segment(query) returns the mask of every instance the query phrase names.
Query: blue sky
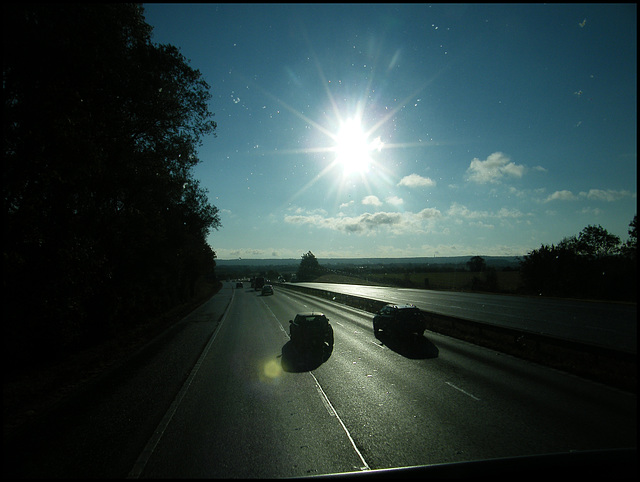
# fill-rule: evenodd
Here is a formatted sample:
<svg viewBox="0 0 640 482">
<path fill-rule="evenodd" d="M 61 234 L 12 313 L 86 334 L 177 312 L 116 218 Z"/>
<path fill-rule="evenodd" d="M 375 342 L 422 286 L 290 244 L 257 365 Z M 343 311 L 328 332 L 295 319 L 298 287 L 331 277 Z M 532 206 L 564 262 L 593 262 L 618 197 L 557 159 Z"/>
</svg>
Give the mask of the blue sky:
<svg viewBox="0 0 640 482">
<path fill-rule="evenodd" d="M 521 256 L 543 244 L 554 244 L 590 225 L 600 225 L 624 241 L 637 207 L 637 8 L 635 4 L 504 5 L 424 4 L 279 4 L 144 4 L 146 22 L 154 27 L 153 42 L 175 44 L 211 87 L 211 109 L 218 124 L 217 137 L 204 139 L 194 174 L 208 191 L 210 202 L 220 210 L 222 226 L 207 239 L 220 259 L 298 258 L 310 250 L 319 258 L 445 256 Z"/>
</svg>

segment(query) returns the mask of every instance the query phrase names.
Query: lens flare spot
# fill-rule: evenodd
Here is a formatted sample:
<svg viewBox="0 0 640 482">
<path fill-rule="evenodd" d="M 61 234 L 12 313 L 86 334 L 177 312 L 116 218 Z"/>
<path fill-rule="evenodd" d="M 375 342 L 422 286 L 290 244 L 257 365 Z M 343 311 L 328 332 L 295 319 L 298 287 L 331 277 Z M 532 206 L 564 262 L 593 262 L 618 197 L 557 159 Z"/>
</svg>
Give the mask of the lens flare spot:
<svg viewBox="0 0 640 482">
<path fill-rule="evenodd" d="M 280 365 L 277 361 L 272 359 L 266 362 L 263 368 L 263 375 L 268 379 L 274 379 L 279 377 L 282 373 L 282 369 Z"/>
</svg>

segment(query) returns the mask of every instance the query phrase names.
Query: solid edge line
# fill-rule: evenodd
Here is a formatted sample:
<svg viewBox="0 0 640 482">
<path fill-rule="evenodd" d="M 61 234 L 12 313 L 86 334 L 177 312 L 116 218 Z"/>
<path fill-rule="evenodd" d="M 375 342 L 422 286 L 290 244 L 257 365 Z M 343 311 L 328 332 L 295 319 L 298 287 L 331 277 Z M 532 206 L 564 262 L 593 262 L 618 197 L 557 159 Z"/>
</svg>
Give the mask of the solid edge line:
<svg viewBox="0 0 640 482">
<path fill-rule="evenodd" d="M 318 391 L 321 395 L 325 403 L 331 410 L 342 427 L 350 442 L 353 448 L 360 459 L 363 465 L 360 470 L 366 471 L 371 470 L 361 453 L 357 447 L 347 428 L 343 422 L 333 406 L 316 378 L 310 371 L 309 373 L 314 380 Z"/>
<path fill-rule="evenodd" d="M 127 477 L 128 478 L 139 478 L 164 433 L 182 401 L 198 371 L 209 351 L 226 318 L 234 299 L 235 293 L 233 289 L 231 299 L 220 322 L 207 344 L 182 387 L 173 402 L 144 448 Z"/>
</svg>

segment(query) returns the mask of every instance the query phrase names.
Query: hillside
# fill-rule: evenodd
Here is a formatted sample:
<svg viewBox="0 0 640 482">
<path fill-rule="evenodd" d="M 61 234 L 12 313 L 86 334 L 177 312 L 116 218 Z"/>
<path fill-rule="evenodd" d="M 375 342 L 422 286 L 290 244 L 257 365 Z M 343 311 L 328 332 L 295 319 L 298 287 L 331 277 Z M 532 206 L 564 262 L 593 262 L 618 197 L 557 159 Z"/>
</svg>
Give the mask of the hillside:
<svg viewBox="0 0 640 482">
<path fill-rule="evenodd" d="M 472 256 L 443 257 L 418 257 L 396 258 L 317 258 L 320 265 L 328 267 L 337 266 L 359 266 L 366 267 L 386 265 L 411 265 L 416 266 L 461 265 L 465 265 Z M 216 263 L 217 267 L 243 267 L 270 268 L 279 266 L 286 267 L 299 266 L 301 258 L 274 259 L 239 259 L 216 259 Z M 517 266 L 519 263 L 519 258 L 515 256 L 482 256 L 488 266 L 500 267 L 507 266 Z"/>
<path fill-rule="evenodd" d="M 321 265 L 343 265 L 364 266 L 387 265 L 400 265 L 421 266 L 461 265 L 464 266 L 474 256 L 441 257 L 418 257 L 396 258 L 347 258 L 317 259 Z M 514 256 L 481 256 L 485 261 L 488 266 L 500 267 L 505 266 L 517 266 L 519 263 L 519 258 Z"/>
</svg>

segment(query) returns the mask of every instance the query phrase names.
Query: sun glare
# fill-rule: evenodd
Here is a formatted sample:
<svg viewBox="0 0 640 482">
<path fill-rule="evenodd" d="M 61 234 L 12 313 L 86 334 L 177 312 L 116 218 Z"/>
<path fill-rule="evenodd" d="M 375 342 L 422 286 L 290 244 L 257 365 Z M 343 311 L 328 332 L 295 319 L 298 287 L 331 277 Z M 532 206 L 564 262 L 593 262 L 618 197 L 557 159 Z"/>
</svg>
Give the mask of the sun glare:
<svg viewBox="0 0 640 482">
<path fill-rule="evenodd" d="M 367 187 L 373 182 L 388 182 L 393 175 L 385 165 L 378 160 L 375 154 L 383 149 L 400 149 L 410 147 L 425 147 L 429 144 L 421 142 L 407 143 L 383 143 L 380 136 L 372 138 L 372 134 L 376 133 L 414 98 L 427 87 L 430 81 L 426 82 L 404 98 L 392 109 L 384 108 L 385 115 L 374 124 L 365 128 L 361 120 L 365 110 L 364 100 L 360 102 L 352 116 L 347 118 L 340 110 L 319 62 L 316 57 L 316 64 L 320 81 L 324 87 L 334 114 L 333 119 L 329 119 L 329 125 L 324 125 L 321 121 L 311 118 L 303 112 L 267 91 L 254 81 L 243 77 L 243 80 L 260 90 L 273 101 L 331 140 L 331 144 L 327 145 L 322 142 L 316 145 L 299 148 L 279 150 L 279 154 L 321 155 L 323 163 L 327 160 L 325 155 L 332 152 L 334 156 L 320 172 L 309 178 L 307 183 L 294 194 L 294 198 L 300 195 L 321 179 L 331 175 L 335 170 L 342 171 L 341 181 L 335 184 L 337 189 L 358 177 Z"/>
<path fill-rule="evenodd" d="M 343 167 L 344 174 L 357 173 L 363 173 L 367 172 L 372 162 L 371 153 L 376 150 L 379 151 L 383 147 L 379 137 L 372 141 L 369 140 L 360 123 L 356 120 L 351 119 L 343 123 L 335 139 L 336 163 Z"/>
</svg>

